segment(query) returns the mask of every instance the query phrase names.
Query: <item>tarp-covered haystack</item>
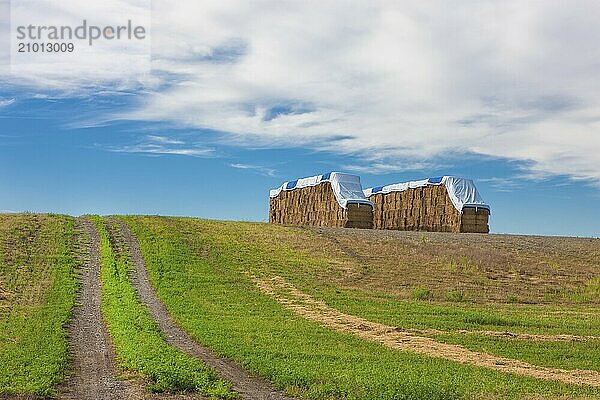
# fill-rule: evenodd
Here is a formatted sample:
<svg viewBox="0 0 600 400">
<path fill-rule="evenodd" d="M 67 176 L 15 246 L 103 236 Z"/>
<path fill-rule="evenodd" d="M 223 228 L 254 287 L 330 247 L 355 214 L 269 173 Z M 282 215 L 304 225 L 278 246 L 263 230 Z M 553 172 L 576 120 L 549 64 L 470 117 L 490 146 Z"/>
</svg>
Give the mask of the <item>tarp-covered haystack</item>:
<svg viewBox="0 0 600 400">
<path fill-rule="evenodd" d="M 490 213 L 490 207 L 483 200 L 479 194 L 472 180 L 448 176 L 433 178 L 365 189 L 363 194 L 374 203 L 374 229 L 414 230 L 452 232 L 489 233 L 488 221 Z"/>
<path fill-rule="evenodd" d="M 270 191 L 270 201 L 269 222 L 283 224 L 356 228 L 372 229 L 373 225 L 373 204 L 365 196 L 358 176 L 336 172 L 285 182 L 278 188 Z"/>
</svg>

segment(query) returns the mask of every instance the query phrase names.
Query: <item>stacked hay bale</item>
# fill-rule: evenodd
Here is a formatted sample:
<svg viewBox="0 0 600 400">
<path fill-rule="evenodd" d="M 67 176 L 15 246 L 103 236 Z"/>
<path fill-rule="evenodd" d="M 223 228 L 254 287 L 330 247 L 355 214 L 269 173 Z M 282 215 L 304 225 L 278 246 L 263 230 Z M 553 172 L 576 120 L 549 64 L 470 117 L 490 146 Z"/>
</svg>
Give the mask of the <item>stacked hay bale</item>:
<svg viewBox="0 0 600 400">
<path fill-rule="evenodd" d="M 484 208 L 470 207 L 464 207 L 461 217 L 461 225 L 460 232 L 481 233 L 489 233 L 489 226 L 488 224 L 490 212 L 489 209 Z"/>
<path fill-rule="evenodd" d="M 385 194 L 380 193 L 368 197 L 374 204 L 374 228 L 379 229 L 416 230 L 450 232 L 458 232 L 460 228 L 460 214 L 453 205 L 446 194 L 444 186 L 431 186 L 420 188 L 412 188 L 402 191 L 395 191 Z"/>
<path fill-rule="evenodd" d="M 480 198 L 471 181 L 450 177 L 444 177 L 425 180 L 368 189 L 364 192 L 374 205 L 374 229 L 413 230 L 448 232 L 463 232 L 488 233 L 489 208 Z M 465 185 L 470 189 L 466 191 L 468 199 L 460 199 L 455 192 L 449 193 L 445 182 L 452 182 L 451 189 L 458 185 Z M 466 196 L 461 191 L 458 196 Z"/>
<path fill-rule="evenodd" d="M 337 198 L 331 180 L 342 175 L 347 177 L 347 174 L 331 173 L 292 182 L 293 186 L 287 182 L 279 189 L 272 191 L 270 199 L 269 222 L 281 224 L 371 229 L 373 225 L 373 206 L 364 196 L 360 187 L 360 194 L 355 191 L 356 197 L 361 196 L 362 198 L 351 198 L 344 201 Z M 309 185 L 302 185 L 304 180 L 309 181 Z"/>
</svg>

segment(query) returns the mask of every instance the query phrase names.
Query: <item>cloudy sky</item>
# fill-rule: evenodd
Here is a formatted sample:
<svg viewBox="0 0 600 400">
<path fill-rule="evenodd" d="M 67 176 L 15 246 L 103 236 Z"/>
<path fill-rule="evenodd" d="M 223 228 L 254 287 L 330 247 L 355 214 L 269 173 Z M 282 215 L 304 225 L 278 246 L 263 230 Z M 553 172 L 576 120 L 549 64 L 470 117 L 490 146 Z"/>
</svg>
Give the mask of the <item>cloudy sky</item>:
<svg viewBox="0 0 600 400">
<path fill-rule="evenodd" d="M 11 53 L 12 65 L 0 67 L 0 184 L 0 209 L 21 211 L 162 213 L 260 221 L 266 219 L 268 190 L 285 180 L 336 170 L 360 173 L 365 187 L 446 174 L 472 177 L 493 209 L 492 231 L 508 232 L 600 236 L 600 91 L 600 2 L 507 1 L 417 2 L 312 1 L 274 2 L 219 1 L 111 0 L 98 5 L 72 1 L 13 1 L 0 0 L 0 30 L 10 22 L 40 24 L 80 24 L 83 18 L 99 26 L 119 25 L 131 20 L 148 28 L 148 39 L 142 42 L 100 42 L 67 56 L 29 58 Z M 1 61 L 15 42 L 12 31 L 0 38 Z"/>
</svg>

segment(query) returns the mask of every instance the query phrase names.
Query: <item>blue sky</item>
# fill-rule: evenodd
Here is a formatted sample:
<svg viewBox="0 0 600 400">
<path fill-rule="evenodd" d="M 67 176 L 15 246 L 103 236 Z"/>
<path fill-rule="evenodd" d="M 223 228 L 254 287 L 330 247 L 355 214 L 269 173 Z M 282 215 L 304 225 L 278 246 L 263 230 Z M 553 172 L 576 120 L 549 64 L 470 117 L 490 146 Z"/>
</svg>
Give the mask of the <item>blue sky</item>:
<svg viewBox="0 0 600 400">
<path fill-rule="evenodd" d="M 0 202 L 3 211 L 57 212 L 78 215 L 83 213 L 184 215 L 220 219 L 267 221 L 268 190 L 285 180 L 361 164 L 360 157 L 304 148 L 249 148 L 225 144 L 219 134 L 210 131 L 170 128 L 162 123 L 142 123 L 135 121 L 124 121 L 103 126 L 82 128 L 70 126 L 74 115 L 80 118 L 93 114 L 106 105 L 109 99 L 93 99 L 79 100 L 18 100 L 3 109 L 0 152 L 0 184 L 5 190 L 0 191 Z M 596 236 L 600 214 L 597 209 L 600 194 L 597 188 L 562 177 L 535 180 L 515 178 L 524 172 L 518 163 L 474 155 L 459 155 L 440 161 L 440 167 L 397 173 L 376 173 L 359 171 L 364 187 L 445 174 L 473 177 L 484 197 L 493 207 L 491 226 L 494 232 Z M 134 150 L 142 143 L 156 142 L 157 136 L 185 143 L 182 147 L 212 151 L 198 155 L 152 153 Z M 18 98 L 18 91 L 4 94 Z"/>
<path fill-rule="evenodd" d="M 393 2 L 348 8 L 337 2 L 311 7 L 294 2 L 284 9 L 265 3 L 226 5 L 211 2 L 166 4 L 156 0 L 152 6 L 152 70 L 143 72 L 127 67 L 107 75 L 99 54 L 98 69 L 78 68 L 76 61 L 68 71 L 29 68 L 0 74 L 0 187 L 0 210 L 71 213 L 184 215 L 220 219 L 267 221 L 268 190 L 288 180 L 335 170 L 360 174 L 364 187 L 442 175 L 457 175 L 474 179 L 484 199 L 492 205 L 492 232 L 600 237 L 600 74 L 597 64 L 600 54 L 593 38 L 600 38 L 600 29 L 590 16 L 598 11 L 592 2 L 575 7 L 508 2 L 504 5 L 485 3 L 448 8 L 444 2 L 422 6 Z M 118 61 L 120 53 L 102 49 Z M 113 0 L 115 8 L 126 1 Z"/>
</svg>

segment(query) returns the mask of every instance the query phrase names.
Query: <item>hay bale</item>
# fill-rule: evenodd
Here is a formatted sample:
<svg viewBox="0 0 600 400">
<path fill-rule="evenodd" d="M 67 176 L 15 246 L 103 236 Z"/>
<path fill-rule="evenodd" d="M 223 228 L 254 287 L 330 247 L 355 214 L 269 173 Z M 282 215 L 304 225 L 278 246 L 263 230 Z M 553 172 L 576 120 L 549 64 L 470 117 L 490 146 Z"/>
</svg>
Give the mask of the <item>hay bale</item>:
<svg viewBox="0 0 600 400">
<path fill-rule="evenodd" d="M 277 197 L 270 198 L 269 207 L 269 222 L 278 224 L 354 228 L 373 229 L 373 208 L 368 204 L 349 203 L 346 209 L 342 208 L 337 201 L 330 182 L 323 182 L 318 185 L 281 191 Z"/>
<path fill-rule="evenodd" d="M 368 198 L 374 205 L 374 228 L 379 229 L 407 230 L 455 232 L 461 232 L 461 215 L 454 207 L 444 185 L 431 185 L 427 186 L 392 192 L 385 194 L 378 193 Z M 465 229 L 471 229 L 472 222 L 470 220 L 465 225 Z"/>
<path fill-rule="evenodd" d="M 471 180 L 446 176 L 438 178 L 388 185 L 378 190 L 374 195 L 372 189 L 367 189 L 365 193 L 370 193 L 369 199 L 374 205 L 374 228 L 379 229 L 413 230 L 455 232 L 489 232 L 488 220 L 489 216 L 488 206 L 484 203 Z M 453 203 L 448 190 L 452 190 L 452 195 L 456 197 L 458 192 L 458 207 Z M 460 212 L 457 207 L 464 208 Z"/>
<path fill-rule="evenodd" d="M 469 207 L 465 207 L 462 212 L 461 221 L 460 232 L 471 233 L 489 233 L 489 227 L 488 223 L 489 219 L 489 210 L 484 208 Z"/>
</svg>

